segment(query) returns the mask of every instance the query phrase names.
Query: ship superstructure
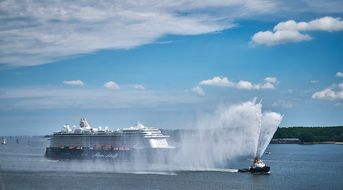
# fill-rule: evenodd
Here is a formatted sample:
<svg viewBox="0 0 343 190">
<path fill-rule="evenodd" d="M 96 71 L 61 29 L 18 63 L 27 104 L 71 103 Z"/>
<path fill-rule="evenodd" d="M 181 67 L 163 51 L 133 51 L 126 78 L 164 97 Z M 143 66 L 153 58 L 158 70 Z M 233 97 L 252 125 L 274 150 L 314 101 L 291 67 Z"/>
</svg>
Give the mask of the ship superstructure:
<svg viewBox="0 0 343 190">
<path fill-rule="evenodd" d="M 137 125 L 132 127 L 114 130 L 111 130 L 107 127 L 92 128 L 83 117 L 80 122 L 80 127 L 65 125 L 62 131 L 53 133 L 51 137 L 50 147 L 46 148 L 46 156 L 53 158 L 93 158 L 94 156 L 119 157 L 125 157 L 129 156 L 133 153 L 145 153 L 160 150 L 172 149 L 173 147 L 168 144 L 167 139 L 170 136 L 163 135 L 160 130 L 156 128 L 144 127 L 141 123 L 137 123 Z"/>
</svg>

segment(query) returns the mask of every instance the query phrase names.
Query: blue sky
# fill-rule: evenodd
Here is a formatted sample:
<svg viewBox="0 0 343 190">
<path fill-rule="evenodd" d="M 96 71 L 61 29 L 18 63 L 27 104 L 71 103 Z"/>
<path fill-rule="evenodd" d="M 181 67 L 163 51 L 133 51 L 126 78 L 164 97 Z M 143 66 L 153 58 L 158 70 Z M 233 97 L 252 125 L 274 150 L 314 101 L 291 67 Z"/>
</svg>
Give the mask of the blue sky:
<svg viewBox="0 0 343 190">
<path fill-rule="evenodd" d="M 209 113 L 222 104 L 230 104 L 250 100 L 256 97 L 263 101 L 263 109 L 283 113 L 284 119 L 280 126 L 319 126 L 342 125 L 343 121 L 343 4 L 339 1 L 295 1 L 289 2 L 264 0 L 262 1 L 205 1 L 201 2 L 185 1 L 144 2 L 140 3 L 133 1 L 99 2 L 95 4 L 76 1 L 72 2 L 65 1 L 49 3 L 35 1 L 31 2 L 1 1 L 0 6 L 0 15 L 2 22 L 0 38 L 0 126 L 4 135 L 38 135 L 50 133 L 57 130 L 65 123 L 77 124 L 80 117 L 86 117 L 91 124 L 120 128 L 128 126 L 139 120 L 149 126 L 164 128 L 191 128 L 204 113 Z"/>
</svg>

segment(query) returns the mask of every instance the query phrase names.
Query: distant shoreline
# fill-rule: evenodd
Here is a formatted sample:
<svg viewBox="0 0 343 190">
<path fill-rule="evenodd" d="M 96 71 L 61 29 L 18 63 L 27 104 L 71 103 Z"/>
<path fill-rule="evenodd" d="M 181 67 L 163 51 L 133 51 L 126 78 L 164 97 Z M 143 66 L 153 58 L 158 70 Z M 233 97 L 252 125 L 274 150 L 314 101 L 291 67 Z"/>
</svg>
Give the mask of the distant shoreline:
<svg viewBox="0 0 343 190">
<path fill-rule="evenodd" d="M 343 142 L 327 141 L 325 142 L 300 142 L 296 143 L 288 142 L 284 142 L 280 143 L 270 142 L 270 144 L 295 144 L 304 145 L 308 145 L 323 144 L 330 144 L 343 145 Z"/>
<path fill-rule="evenodd" d="M 272 141 L 277 141 L 274 139 L 286 139 L 286 141 L 290 139 L 291 140 L 297 141 L 298 144 L 300 140 L 301 144 L 334 144 L 338 143 L 339 144 L 343 142 L 343 126 L 337 126 L 335 127 L 298 127 L 278 128 L 274 136 Z"/>
<path fill-rule="evenodd" d="M 343 145 L 343 126 L 337 126 L 333 127 L 279 127 L 274 135 L 272 140 L 271 140 L 270 144 L 301 144 L 305 145 L 310 144 L 332 144 Z M 194 134 L 198 130 L 192 129 L 161 129 L 162 133 L 170 136 L 170 140 L 176 142 L 180 141 L 182 136 L 186 135 L 190 135 Z M 15 138 L 36 137 L 47 138 L 51 137 L 51 133 L 47 135 L 27 136 L 17 135 L 19 136 L 1 136 L 4 138 Z"/>
</svg>

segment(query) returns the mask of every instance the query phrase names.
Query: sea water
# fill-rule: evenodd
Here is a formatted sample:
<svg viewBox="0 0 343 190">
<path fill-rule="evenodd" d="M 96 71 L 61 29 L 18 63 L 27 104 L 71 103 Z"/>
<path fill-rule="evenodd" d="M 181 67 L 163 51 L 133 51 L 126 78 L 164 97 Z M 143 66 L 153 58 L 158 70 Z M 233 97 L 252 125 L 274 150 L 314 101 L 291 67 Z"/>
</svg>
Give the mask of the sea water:
<svg viewBox="0 0 343 190">
<path fill-rule="evenodd" d="M 277 145 L 272 144 L 266 149 L 271 153 L 263 156 L 264 162 L 271 167 L 271 175 L 254 175 L 247 173 L 238 173 L 237 169 L 241 167 L 246 167 L 251 164 L 251 160 L 246 158 L 242 158 L 228 162 L 225 167 L 200 170 L 184 170 L 179 168 L 165 167 L 161 166 L 153 167 L 143 165 L 139 170 L 125 170 L 125 166 L 129 166 L 131 163 L 117 163 L 109 161 L 59 161 L 46 159 L 44 156 L 45 147 L 49 145 L 48 138 L 32 137 L 25 137 L 16 142 L 15 138 L 7 138 L 8 145 L 0 145 L 0 189 L 24 189 L 59 189 L 135 189 L 194 189 L 198 190 L 205 189 L 343 189 L 343 146 L 332 144 L 310 145 L 285 144 Z"/>
</svg>

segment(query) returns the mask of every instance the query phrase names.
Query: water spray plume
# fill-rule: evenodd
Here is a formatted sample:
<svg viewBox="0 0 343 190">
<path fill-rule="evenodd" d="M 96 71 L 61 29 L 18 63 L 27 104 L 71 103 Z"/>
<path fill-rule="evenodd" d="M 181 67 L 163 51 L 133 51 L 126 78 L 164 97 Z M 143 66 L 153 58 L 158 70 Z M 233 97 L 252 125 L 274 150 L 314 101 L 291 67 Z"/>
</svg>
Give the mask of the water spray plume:
<svg viewBox="0 0 343 190">
<path fill-rule="evenodd" d="M 227 161 L 238 157 L 245 156 L 255 157 L 256 156 L 262 156 L 282 119 L 282 117 L 279 113 L 271 112 L 262 112 L 262 102 L 256 103 L 256 98 L 253 100 L 233 105 L 221 105 L 213 114 L 202 116 L 197 124 L 197 132 L 191 136 L 186 136 L 182 139 L 180 147 L 175 158 L 179 164 L 196 169 L 221 167 L 225 167 Z"/>
<path fill-rule="evenodd" d="M 263 114 L 261 125 L 261 130 L 259 135 L 258 148 L 256 151 L 256 155 L 254 156 L 262 157 L 262 156 L 271 140 L 273 136 L 281 122 L 283 116 L 280 115 L 280 114 L 273 112 L 267 112 Z"/>
</svg>

